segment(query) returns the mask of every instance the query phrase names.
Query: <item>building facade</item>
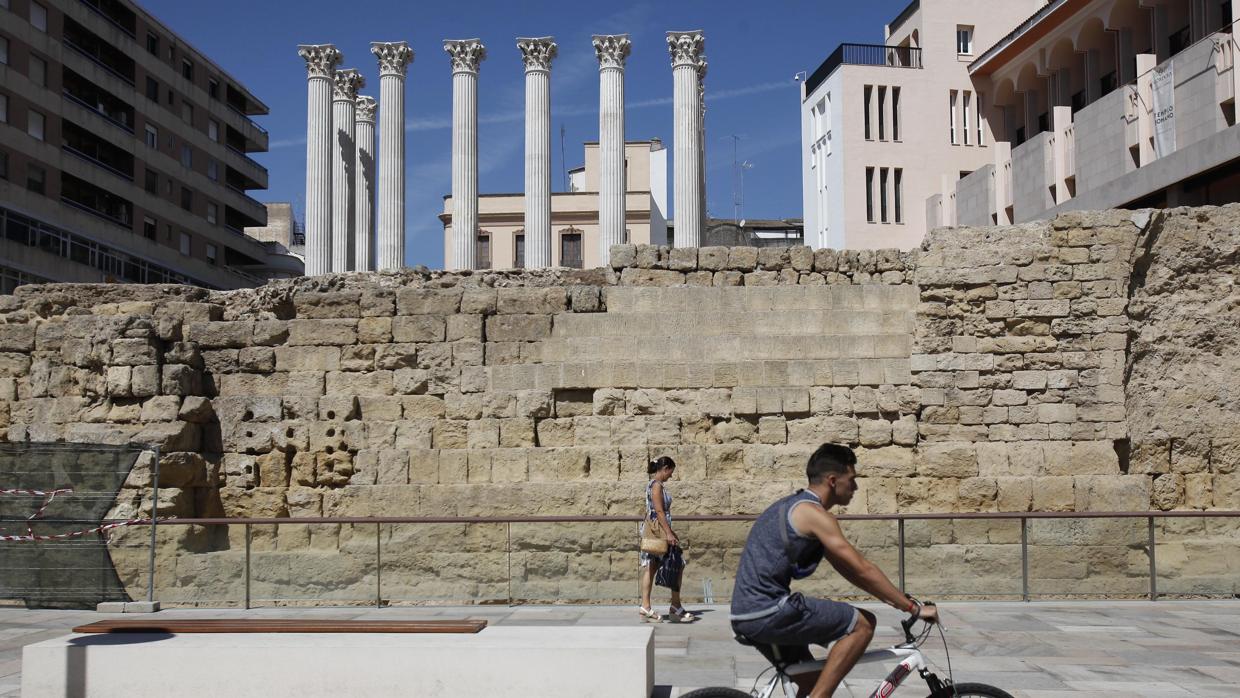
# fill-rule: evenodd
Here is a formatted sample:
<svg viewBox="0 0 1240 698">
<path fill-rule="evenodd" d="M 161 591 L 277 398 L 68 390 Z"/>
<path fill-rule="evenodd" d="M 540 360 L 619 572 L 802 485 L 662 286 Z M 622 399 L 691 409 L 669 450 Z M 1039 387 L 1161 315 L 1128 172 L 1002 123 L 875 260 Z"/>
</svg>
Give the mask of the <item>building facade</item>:
<svg viewBox="0 0 1240 698">
<path fill-rule="evenodd" d="M 569 172 L 568 192 L 551 193 L 552 251 L 551 266 L 592 268 L 604 265 L 599 250 L 599 202 L 601 157 L 597 142 L 586 142 L 584 149 L 584 165 Z M 625 243 L 644 244 L 669 244 L 667 221 L 667 151 L 660 140 L 628 141 L 625 145 Z M 479 194 L 478 226 L 475 268 L 520 268 L 525 258 L 524 195 L 519 193 Z M 445 269 L 458 268 L 453 257 L 452 217 L 453 201 L 450 195 L 444 197 L 444 212 L 439 216 L 444 226 Z"/>
<path fill-rule="evenodd" d="M 1046 0 L 913 0 L 884 30 L 883 44 L 841 44 L 802 84 L 803 201 L 806 244 L 817 247 L 848 248 L 908 248 L 918 246 L 927 229 L 922 207 L 928 197 L 952 187 L 956 180 L 991 161 L 992 133 L 978 115 L 986 107 L 988 96 L 972 87 L 967 68 L 983 47 L 993 44 Z"/>
<path fill-rule="evenodd" d="M 267 150 L 268 134 L 250 118 L 269 109 L 239 82 L 142 9 L 128 0 L 0 0 L 0 223 L 5 231 L 0 246 L 5 292 L 18 283 L 45 281 L 88 282 L 185 283 L 223 289 L 256 285 L 271 277 L 301 274 L 302 262 L 281 246 L 268 245 L 244 234 L 245 227 L 266 225 L 267 209 L 246 192 L 267 188 L 268 172 L 247 154 Z"/>
<path fill-rule="evenodd" d="M 951 191 L 926 203 L 929 225 L 1017 223 L 1050 217 L 1068 210 L 1215 204 L 1240 201 L 1240 129 L 1235 128 L 1237 83 L 1232 0 L 1053 0 L 983 53 L 968 67 L 973 84 L 994 96 L 985 113 L 997 140 L 993 161 L 957 183 Z"/>
</svg>

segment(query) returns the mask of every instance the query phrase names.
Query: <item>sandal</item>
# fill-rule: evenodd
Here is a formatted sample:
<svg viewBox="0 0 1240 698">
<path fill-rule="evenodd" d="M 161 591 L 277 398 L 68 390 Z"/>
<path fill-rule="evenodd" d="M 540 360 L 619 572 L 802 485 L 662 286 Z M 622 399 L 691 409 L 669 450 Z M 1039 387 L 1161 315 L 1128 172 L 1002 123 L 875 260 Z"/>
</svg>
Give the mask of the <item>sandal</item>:
<svg viewBox="0 0 1240 698">
<path fill-rule="evenodd" d="M 672 622 L 685 623 L 695 622 L 700 617 L 688 611 L 682 607 L 670 607 L 669 612 L 669 618 Z"/>
<path fill-rule="evenodd" d="M 640 606 L 638 607 L 639 615 L 643 622 L 662 622 L 665 618 L 651 609 L 649 609 Z"/>
</svg>

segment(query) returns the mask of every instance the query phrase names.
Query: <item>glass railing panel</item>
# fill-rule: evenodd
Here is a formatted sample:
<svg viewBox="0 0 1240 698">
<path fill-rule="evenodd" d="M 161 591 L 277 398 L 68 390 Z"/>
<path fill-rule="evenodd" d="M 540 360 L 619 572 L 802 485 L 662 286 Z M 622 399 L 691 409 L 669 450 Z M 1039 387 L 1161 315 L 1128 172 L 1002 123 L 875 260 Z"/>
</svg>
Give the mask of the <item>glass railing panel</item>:
<svg viewBox="0 0 1240 698">
<path fill-rule="evenodd" d="M 383 603 L 394 605 L 419 604 L 468 604 L 505 603 L 508 599 L 508 523 L 448 523 L 444 524 L 383 524 L 380 530 L 381 592 Z"/>
<path fill-rule="evenodd" d="M 1157 591 L 1160 597 L 1183 598 L 1214 597 L 1233 597 L 1240 592 L 1240 543 L 1240 517 L 1220 517 L 1200 518 L 1176 517 L 1157 519 L 1155 527 L 1157 578 Z"/>
<path fill-rule="evenodd" d="M 375 602 L 378 581 L 376 577 L 377 524 L 288 524 L 253 526 L 251 545 L 251 606 L 340 605 L 367 605 Z"/>
<path fill-rule="evenodd" d="M 1020 599 L 1022 592 L 1021 579 L 1020 520 L 994 519 L 943 519 L 923 520 L 913 519 L 905 522 L 905 590 L 917 597 L 934 600 L 969 599 Z"/>
<path fill-rule="evenodd" d="M 164 607 L 196 606 L 219 607 L 239 607 L 245 602 L 245 554 L 243 525 L 156 525 L 154 598 Z M 147 562 L 144 558 L 128 561 L 124 568 L 128 574 L 146 574 Z M 144 530 L 149 538 L 149 529 Z"/>
<path fill-rule="evenodd" d="M 1072 598 L 1081 597 L 1140 598 L 1149 597 L 1148 527 L 1146 518 L 1043 518 L 1028 520 L 1029 595 L 1034 599 Z"/>
</svg>

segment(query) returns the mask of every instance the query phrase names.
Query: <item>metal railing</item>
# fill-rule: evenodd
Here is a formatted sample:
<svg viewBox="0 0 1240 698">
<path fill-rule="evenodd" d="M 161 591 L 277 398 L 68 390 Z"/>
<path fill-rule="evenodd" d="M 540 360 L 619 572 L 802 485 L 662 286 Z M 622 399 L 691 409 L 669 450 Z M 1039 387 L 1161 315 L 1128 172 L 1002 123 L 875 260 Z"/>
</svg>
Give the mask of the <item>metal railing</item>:
<svg viewBox="0 0 1240 698">
<path fill-rule="evenodd" d="M 105 71 L 129 85 L 134 86 L 134 79 L 122 73 L 118 70 L 104 62 L 101 58 L 97 56 L 67 37 L 63 37 L 61 40 L 63 44 L 67 46 Z"/>
<path fill-rule="evenodd" d="M 546 516 L 464 517 L 319 517 L 297 518 L 221 518 L 173 519 L 145 523 L 151 526 L 150 572 L 148 594 L 152 599 L 157 595 L 155 527 L 206 526 L 244 526 L 244 554 L 241 573 L 244 581 L 243 606 L 248 609 L 253 605 L 252 584 L 255 566 L 252 546 L 255 527 L 302 525 L 327 525 L 374 526 L 375 536 L 373 555 L 374 587 L 373 604 L 384 606 L 382 526 L 406 525 L 478 524 L 502 525 L 504 532 L 502 551 L 496 546 L 488 552 L 505 555 L 507 570 L 507 601 L 510 605 L 519 598 L 513 591 L 513 543 L 512 528 L 514 524 L 635 524 L 643 519 L 639 516 Z M 1145 593 L 1152 602 L 1159 599 L 1156 521 L 1182 519 L 1240 519 L 1240 511 L 1122 511 L 1118 512 L 1049 512 L 840 515 L 841 522 L 896 522 L 896 572 L 900 589 L 908 588 L 906 552 L 910 548 L 905 531 L 907 522 L 1010 521 L 1019 522 L 1020 574 L 1020 599 L 1030 601 L 1033 597 L 1030 587 L 1030 522 L 1053 520 L 1117 520 L 1142 521 L 1146 524 L 1141 549 L 1148 558 L 1148 585 Z M 736 522 L 752 522 L 755 515 L 687 515 L 676 517 L 676 524 Z M 1009 592 L 986 594 L 971 592 L 964 596 L 1016 596 Z M 1076 591 L 1050 595 L 1079 595 Z M 350 549 L 355 553 L 361 548 L 354 544 Z M 1225 593 L 1234 596 L 1234 589 Z M 1219 537 L 1231 537 L 1222 532 Z"/>
<path fill-rule="evenodd" d="M 227 108 L 242 119 L 246 123 L 253 128 L 264 135 L 269 135 L 267 131 L 242 111 L 232 104 L 225 102 Z"/>
<path fill-rule="evenodd" d="M 806 94 L 810 94 L 841 65 L 859 65 L 868 66 L 909 68 L 922 69 L 922 49 L 916 47 L 845 43 L 839 45 L 823 64 L 811 74 L 806 83 Z"/>
</svg>

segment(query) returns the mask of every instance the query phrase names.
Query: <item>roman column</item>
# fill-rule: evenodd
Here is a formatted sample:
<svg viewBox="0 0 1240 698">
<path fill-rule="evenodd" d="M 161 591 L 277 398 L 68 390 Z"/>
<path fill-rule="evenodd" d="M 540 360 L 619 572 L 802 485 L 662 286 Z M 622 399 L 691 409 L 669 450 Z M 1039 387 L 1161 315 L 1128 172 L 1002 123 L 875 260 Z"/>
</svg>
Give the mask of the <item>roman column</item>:
<svg viewBox="0 0 1240 698">
<path fill-rule="evenodd" d="M 631 51 L 631 42 L 627 34 L 615 35 L 595 35 L 592 39 L 599 65 L 600 75 L 600 115 L 599 138 L 600 168 L 599 201 L 599 262 L 603 267 L 609 264 L 611 246 L 623 243 L 625 238 L 626 210 L 624 99 L 624 64 Z"/>
<path fill-rule="evenodd" d="M 332 110 L 334 147 L 332 182 L 332 242 L 331 269 L 334 274 L 353 270 L 353 258 L 355 195 L 355 103 L 358 89 L 365 85 L 364 78 L 355 70 L 338 70 L 335 75 Z"/>
<path fill-rule="evenodd" d="M 700 101 L 698 93 L 699 63 L 705 45 L 702 31 L 667 32 L 667 40 L 672 61 L 674 84 L 674 247 L 700 247 L 702 226 L 701 163 L 699 151 L 701 140 Z"/>
<path fill-rule="evenodd" d="M 374 255 L 375 153 L 375 120 L 376 100 L 369 96 L 358 96 L 356 103 L 355 139 L 356 151 L 354 172 L 356 185 L 354 231 L 355 271 L 371 271 L 375 270 Z"/>
<path fill-rule="evenodd" d="M 477 77 L 481 61 L 486 57 L 485 46 L 477 39 L 444 41 L 444 48 L 451 60 L 453 79 L 452 167 L 452 240 L 453 258 L 446 261 L 445 267 L 451 269 L 473 269 L 476 265 L 476 239 L 478 227 L 478 163 L 477 140 Z"/>
<path fill-rule="evenodd" d="M 400 270 L 404 266 L 405 228 L 405 97 L 406 66 L 414 59 L 414 53 L 406 42 L 373 42 L 370 51 L 377 57 L 380 71 L 379 154 L 378 206 L 377 211 L 377 270 Z"/>
<path fill-rule="evenodd" d="M 552 37 L 518 38 L 517 42 L 525 67 L 525 188 L 524 204 L 525 254 L 524 264 L 526 268 L 542 268 L 551 266 L 551 131 L 549 81 L 551 64 L 557 53 L 557 46 Z"/>
<path fill-rule="evenodd" d="M 332 95 L 335 67 L 342 58 L 341 52 L 331 44 L 317 45 L 299 45 L 298 54 L 306 61 L 308 82 L 306 185 L 305 229 L 306 233 L 305 256 L 305 274 L 309 276 L 320 275 L 330 272 L 331 254 L 332 192 L 331 165 L 332 137 Z"/>
<path fill-rule="evenodd" d="M 706 189 L 705 122 L 706 105 L 705 100 L 705 86 L 704 82 L 707 72 L 708 64 L 706 59 L 703 55 L 697 65 L 697 79 L 698 115 L 699 126 L 697 147 L 699 164 L 699 197 L 702 215 L 702 234 L 706 234 Z"/>
</svg>

